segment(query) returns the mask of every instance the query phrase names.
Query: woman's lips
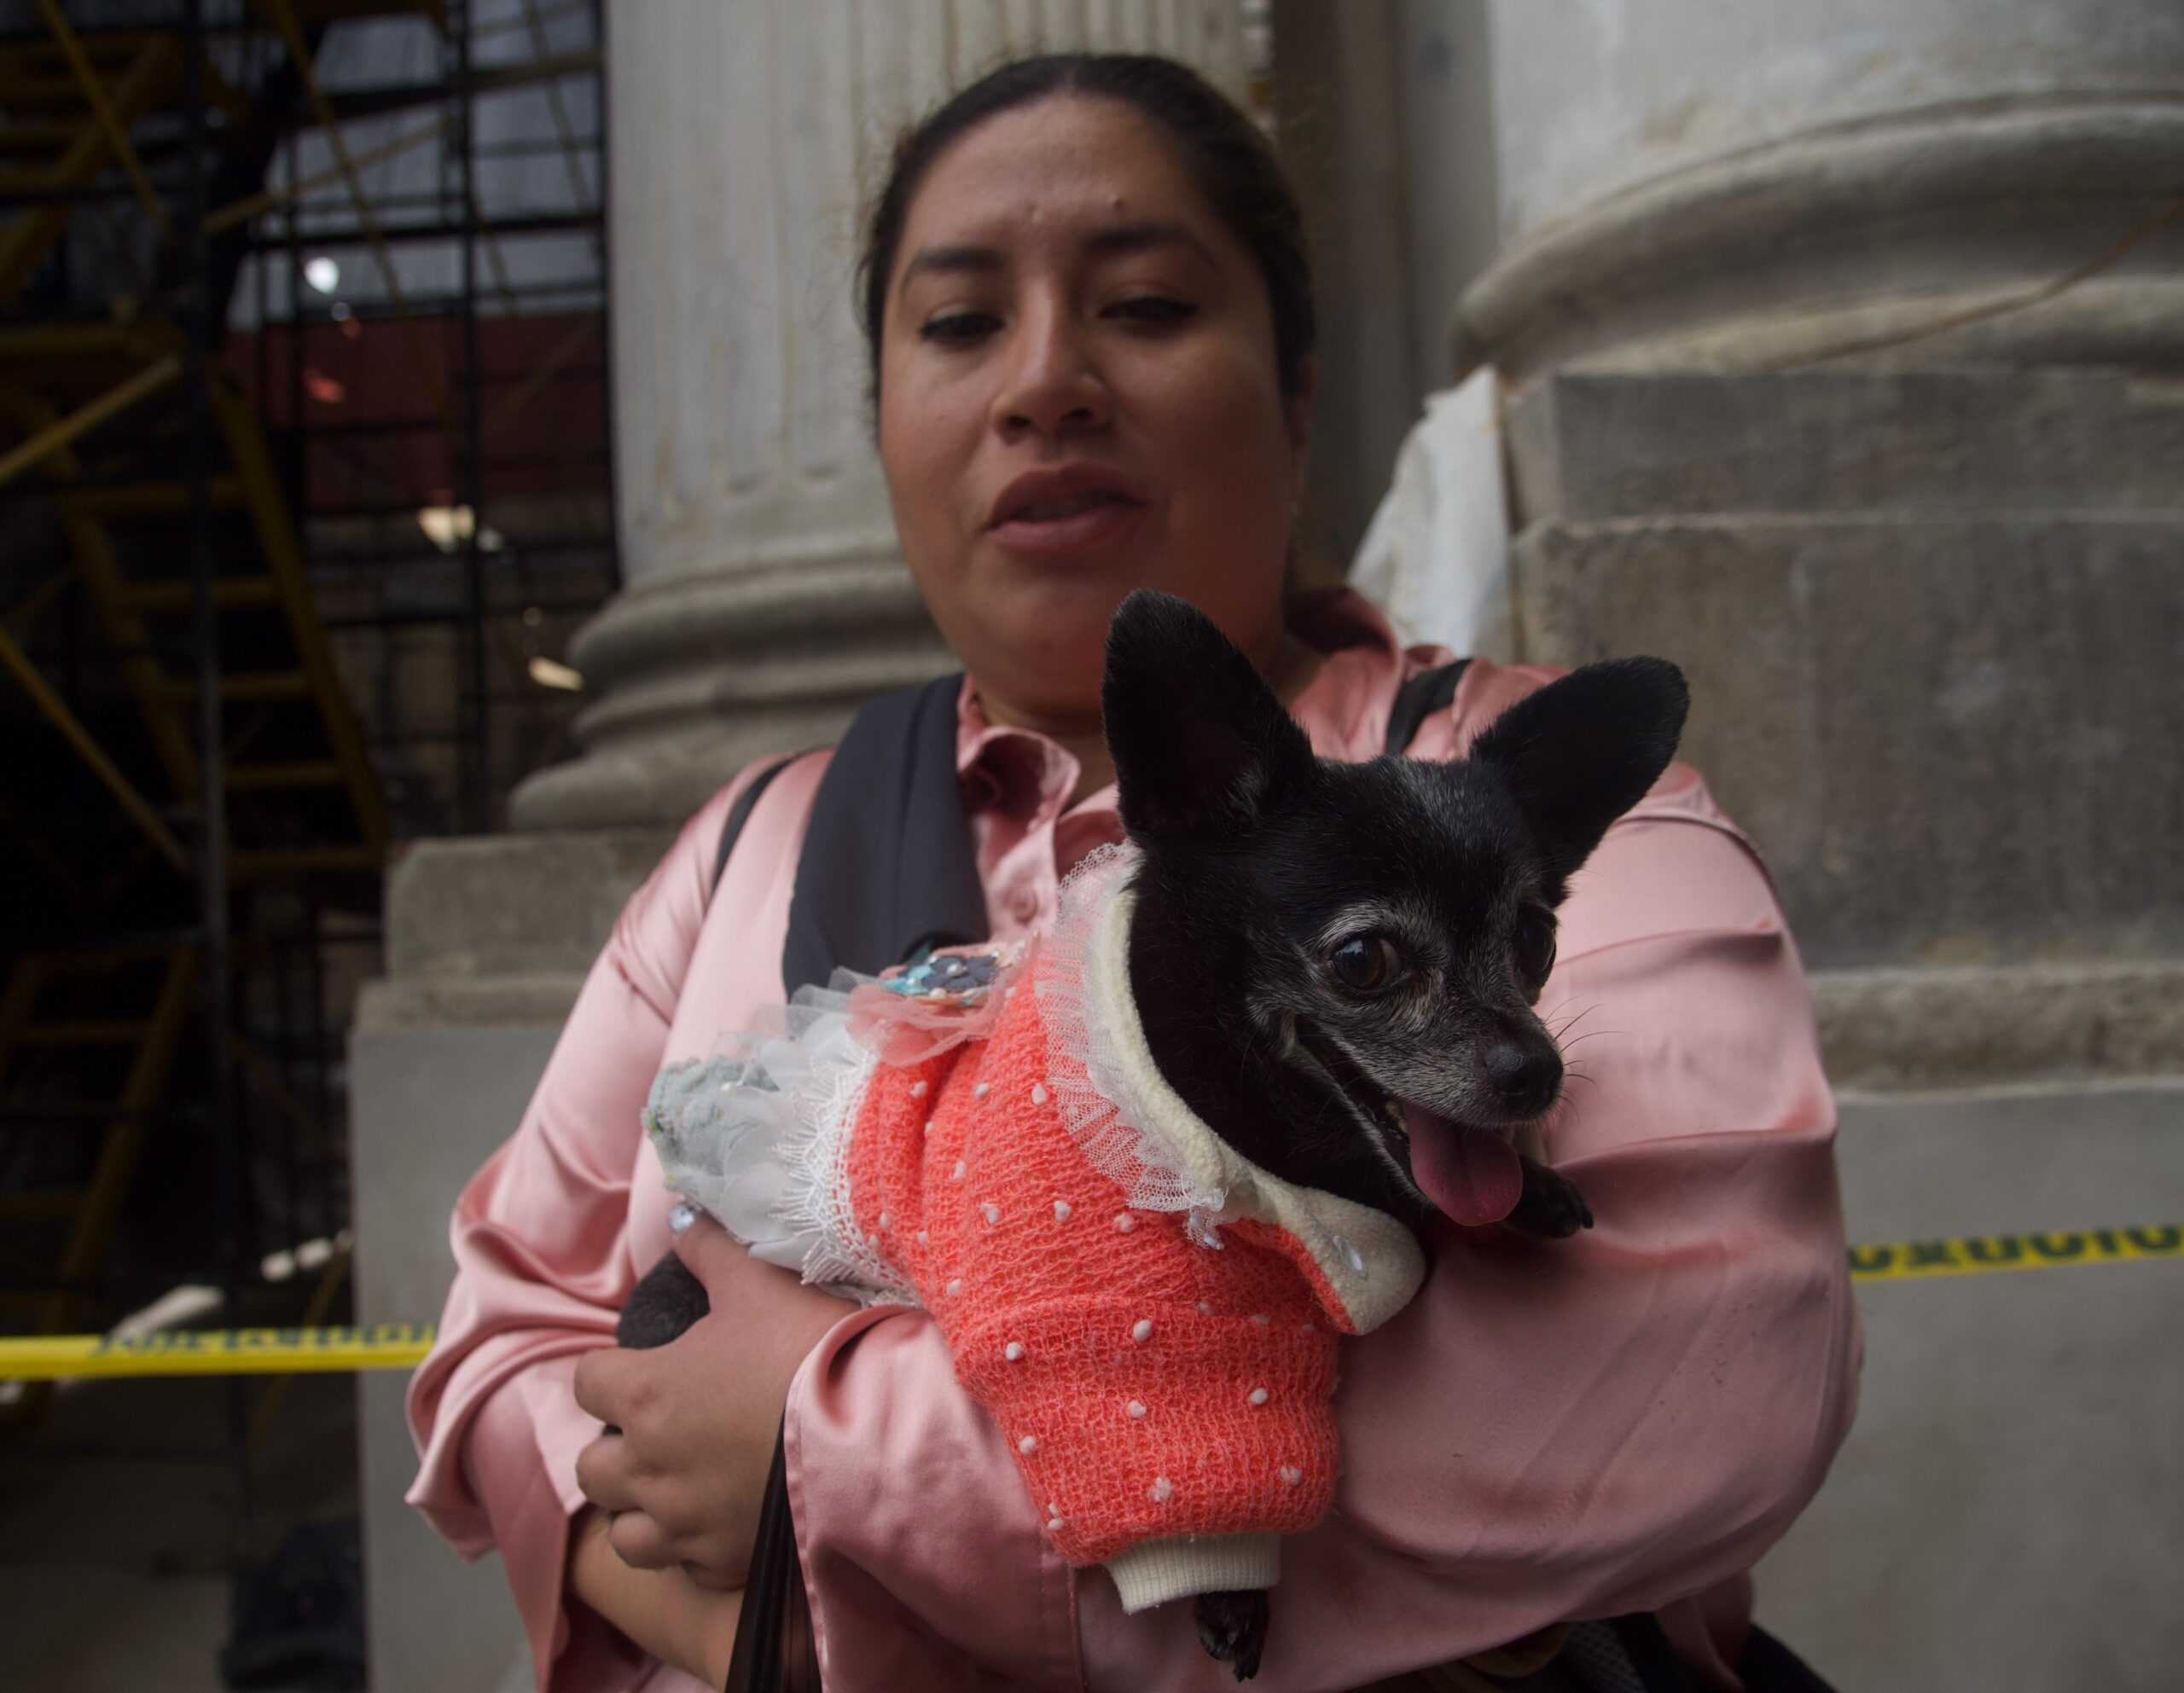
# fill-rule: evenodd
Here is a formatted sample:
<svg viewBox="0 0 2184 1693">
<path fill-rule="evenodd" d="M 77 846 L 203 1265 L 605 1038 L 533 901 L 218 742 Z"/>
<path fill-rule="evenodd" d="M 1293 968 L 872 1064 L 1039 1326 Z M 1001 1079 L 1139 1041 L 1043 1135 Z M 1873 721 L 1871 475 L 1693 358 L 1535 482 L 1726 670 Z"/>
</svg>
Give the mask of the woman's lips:
<svg viewBox="0 0 2184 1693">
<path fill-rule="evenodd" d="M 1043 519 L 1022 515 L 995 525 L 986 533 L 999 544 L 1020 554 L 1049 556 L 1086 551 L 1109 545 L 1124 536 L 1145 508 L 1138 503 L 1104 495 L 1079 510 Z M 1077 501 L 1050 502 L 1061 505 L 1077 504 Z"/>
</svg>

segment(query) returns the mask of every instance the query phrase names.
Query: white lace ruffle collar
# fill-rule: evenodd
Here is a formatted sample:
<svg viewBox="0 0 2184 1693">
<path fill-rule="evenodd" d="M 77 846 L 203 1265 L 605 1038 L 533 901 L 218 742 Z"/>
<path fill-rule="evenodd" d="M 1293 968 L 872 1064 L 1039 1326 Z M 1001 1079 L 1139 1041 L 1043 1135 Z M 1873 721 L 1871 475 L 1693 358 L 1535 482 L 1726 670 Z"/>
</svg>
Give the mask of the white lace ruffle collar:
<svg viewBox="0 0 2184 1693">
<path fill-rule="evenodd" d="M 1063 1121 L 1095 1168 L 1118 1183 L 1136 1209 L 1188 1212 L 1193 1237 L 1216 1246 L 1219 1225 L 1247 1217 L 1284 1230 L 1300 1243 L 1326 1278 L 1354 1333 L 1365 1333 L 1384 1323 L 1409 1302 L 1425 1276 L 1424 1255 L 1409 1228 L 1388 1214 L 1332 1193 L 1290 1183 L 1246 1159 L 1198 1117 L 1155 1067 L 1129 983 L 1128 942 L 1134 900 L 1128 884 L 1140 855 L 1127 845 L 1101 849 L 1086 859 L 1062 886 L 1055 925 L 1043 941 L 1031 970 L 1054 1058 L 1052 1082 Z"/>
</svg>

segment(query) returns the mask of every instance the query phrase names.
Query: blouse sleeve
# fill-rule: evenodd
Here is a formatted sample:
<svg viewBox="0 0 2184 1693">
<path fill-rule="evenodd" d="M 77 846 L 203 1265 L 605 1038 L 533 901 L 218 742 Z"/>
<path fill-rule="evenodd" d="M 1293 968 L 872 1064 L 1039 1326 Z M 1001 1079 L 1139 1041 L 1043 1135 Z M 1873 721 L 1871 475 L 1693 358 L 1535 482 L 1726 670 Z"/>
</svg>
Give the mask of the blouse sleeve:
<svg viewBox="0 0 2184 1693">
<path fill-rule="evenodd" d="M 499 1551 L 531 1642 L 540 1690 L 626 1684 L 647 1662 L 585 1608 L 566 1606 L 561 1591 L 569 1521 L 584 1503 L 574 1477 L 575 1458 L 601 1427 L 577 1406 L 571 1390 L 577 1359 L 587 1349 L 613 1344 L 614 1321 L 636 1279 L 625 1227 L 643 1104 L 658 1067 L 708 899 L 714 848 L 745 774 L 702 809 L 625 908 L 586 981 L 519 1128 L 462 1191 L 450 1226 L 456 1272 L 433 1348 L 410 1384 L 407 1411 L 422 1464 L 408 1498 L 465 1557 Z"/>
<path fill-rule="evenodd" d="M 1799 960 L 1763 867 L 1687 768 L 1677 765 L 1581 872 L 1562 917 L 1562 960 L 1540 1005 L 1570 1057 L 1566 1104 L 1548 1130 L 1548 1157 L 1586 1193 L 1598 1226 L 1562 1243 L 1449 1232 L 1422 1292 L 1395 1321 L 1346 1347 L 1338 1399 L 1345 1471 L 1331 1518 L 1286 1549 L 1262 1686 L 1339 1689 L 1496 1647 L 1554 1621 L 1683 1606 L 1748 1569 L 1815 1492 L 1852 1415 L 1859 1346 L 1832 1155 L 1833 1116 Z M 1066 1618 L 1051 1603 L 1056 1573 L 997 1438 L 977 1426 L 924 1319 L 908 1313 L 807 1365 L 789 1400 L 804 1486 L 799 1534 L 833 1555 L 808 1563 L 818 1620 L 884 1609 L 902 1624 L 872 1649 L 837 1626 L 826 1664 L 830 1689 L 950 1684 L 944 1658 L 966 1653 L 1038 1686 L 1212 1685 L 1185 1605 L 1126 1617 L 1105 1577 L 1080 1576 Z"/>
</svg>

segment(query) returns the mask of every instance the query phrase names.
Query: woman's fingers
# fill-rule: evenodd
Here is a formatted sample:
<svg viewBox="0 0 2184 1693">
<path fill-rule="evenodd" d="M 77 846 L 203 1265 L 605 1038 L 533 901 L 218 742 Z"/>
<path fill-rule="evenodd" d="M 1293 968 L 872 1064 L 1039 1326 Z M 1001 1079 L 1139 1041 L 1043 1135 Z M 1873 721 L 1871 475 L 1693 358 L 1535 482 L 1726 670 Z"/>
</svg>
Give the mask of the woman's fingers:
<svg viewBox="0 0 2184 1693">
<path fill-rule="evenodd" d="M 695 1585 L 710 1592 L 724 1592 L 738 1591 L 746 1584 L 748 1574 L 748 1558 L 746 1554 L 725 1565 L 716 1565 L 685 1561 L 681 1568 Z"/>
<path fill-rule="evenodd" d="M 630 1402 L 630 1389 L 635 1377 L 629 1361 L 637 1355 L 617 1348 L 600 1348 L 587 1352 L 578 1359 L 573 1381 L 573 1396 L 581 1409 L 612 1427 L 625 1427 L 635 1407 Z"/>
<path fill-rule="evenodd" d="M 719 1293 L 751 1273 L 752 1263 L 746 1249 L 710 1215 L 700 1211 L 689 1226 L 674 1236 L 672 1248 L 687 1268 L 706 1286 L 716 1309 L 721 1308 Z"/>
<path fill-rule="evenodd" d="M 678 1568 L 695 1585 L 710 1592 L 728 1592 L 741 1586 L 748 1574 L 748 1549 L 731 1548 L 715 1535 L 673 1531 L 642 1509 L 614 1513 L 606 1532 L 608 1542 L 619 1558 L 631 1568 L 651 1570 Z"/>
<path fill-rule="evenodd" d="M 624 1563 L 635 1568 L 656 1570 L 673 1568 L 681 1563 L 669 1537 L 654 1519 L 639 1510 L 616 1514 L 607 1531 L 608 1543 Z"/>
<path fill-rule="evenodd" d="M 576 1478 L 585 1498 L 609 1512 L 619 1513 L 641 1509 L 625 1442 L 619 1435 L 606 1435 L 591 1442 L 578 1453 L 575 1467 Z"/>
</svg>

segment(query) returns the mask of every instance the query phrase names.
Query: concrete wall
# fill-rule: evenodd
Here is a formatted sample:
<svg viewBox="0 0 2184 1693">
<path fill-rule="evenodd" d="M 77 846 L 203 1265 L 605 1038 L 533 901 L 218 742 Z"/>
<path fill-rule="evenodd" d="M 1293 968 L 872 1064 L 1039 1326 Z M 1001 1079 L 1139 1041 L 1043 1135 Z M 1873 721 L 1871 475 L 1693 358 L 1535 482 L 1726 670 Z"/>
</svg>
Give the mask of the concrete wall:
<svg viewBox="0 0 2184 1693">
<path fill-rule="evenodd" d="M 454 1270 L 447 1244 L 448 1220 L 462 1186 L 514 1128 L 551 1051 L 555 1028 L 361 1030 L 351 1042 L 354 1212 L 358 1243 L 353 1273 L 359 1322 L 437 1319 Z M 529 1653 L 497 1557 L 466 1565 L 401 1497 L 416 1474 L 416 1458 L 402 1413 L 407 1377 L 371 1372 L 358 1377 L 369 1658 L 377 1693 L 485 1693 L 531 1685 Z"/>
</svg>

